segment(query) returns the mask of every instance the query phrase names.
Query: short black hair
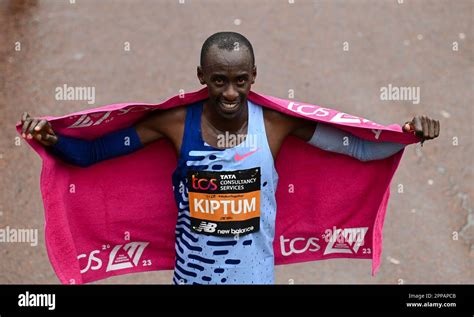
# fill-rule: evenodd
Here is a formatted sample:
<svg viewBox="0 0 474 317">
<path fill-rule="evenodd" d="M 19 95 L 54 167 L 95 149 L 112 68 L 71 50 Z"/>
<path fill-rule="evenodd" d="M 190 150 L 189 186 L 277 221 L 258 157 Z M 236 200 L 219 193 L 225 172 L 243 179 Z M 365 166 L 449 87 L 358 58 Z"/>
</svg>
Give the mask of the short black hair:
<svg viewBox="0 0 474 317">
<path fill-rule="evenodd" d="M 224 49 L 228 51 L 234 50 L 235 46 L 237 42 L 240 48 L 242 46 L 247 47 L 251 55 L 252 66 L 256 65 L 255 64 L 255 59 L 254 55 L 253 48 L 250 42 L 246 37 L 241 34 L 234 32 L 219 32 L 214 34 L 207 38 L 202 47 L 201 51 L 200 62 L 201 66 L 203 66 L 205 57 L 209 50 L 210 46 L 216 45 L 220 49 Z"/>
</svg>

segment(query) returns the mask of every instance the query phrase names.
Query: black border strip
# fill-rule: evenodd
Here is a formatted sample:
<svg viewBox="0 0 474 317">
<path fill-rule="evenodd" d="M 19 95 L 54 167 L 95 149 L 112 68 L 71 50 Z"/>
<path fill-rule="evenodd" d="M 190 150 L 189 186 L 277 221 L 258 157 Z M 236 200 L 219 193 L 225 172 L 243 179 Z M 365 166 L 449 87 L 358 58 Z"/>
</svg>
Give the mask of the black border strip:
<svg viewBox="0 0 474 317">
<path fill-rule="evenodd" d="M 115 312 L 157 312 L 161 311 L 218 312 L 268 312 L 273 311 L 283 313 L 302 311 L 310 312 L 373 313 L 385 312 L 433 316 L 437 314 L 448 316 L 456 316 L 460 311 L 471 317 L 474 311 L 474 285 L 304 285 L 208 286 L 168 285 L 0 285 L 0 315 L 4 317 L 20 315 L 56 314 L 63 312 L 92 313 Z M 55 311 L 49 310 L 45 307 L 18 307 L 19 295 L 28 292 L 37 294 L 55 294 Z M 409 299 L 409 294 L 455 294 L 455 298 L 431 298 L 430 302 L 456 303 L 456 307 L 428 308 L 407 307 L 407 302 L 425 302 L 426 300 Z"/>
</svg>

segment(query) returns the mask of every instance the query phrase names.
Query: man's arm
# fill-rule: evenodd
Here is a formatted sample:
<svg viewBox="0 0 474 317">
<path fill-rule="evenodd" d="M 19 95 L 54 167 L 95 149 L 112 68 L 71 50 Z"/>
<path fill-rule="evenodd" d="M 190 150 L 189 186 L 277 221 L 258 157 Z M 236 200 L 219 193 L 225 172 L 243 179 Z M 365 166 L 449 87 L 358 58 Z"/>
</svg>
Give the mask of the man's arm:
<svg viewBox="0 0 474 317">
<path fill-rule="evenodd" d="M 67 162 L 82 167 L 86 167 L 98 162 L 108 159 L 131 153 L 165 136 L 165 131 L 169 130 L 169 125 L 173 124 L 169 114 L 172 111 L 154 111 L 132 126 L 127 128 L 112 132 L 94 140 L 86 140 L 55 134 L 49 122 L 46 120 L 32 118 L 25 112 L 22 117 L 22 137 L 30 139 L 34 139 L 45 146 L 50 147 L 53 153 Z"/>
<path fill-rule="evenodd" d="M 367 161 L 383 159 L 388 157 L 398 152 L 405 147 L 405 144 L 390 142 L 374 142 L 359 138 L 350 133 L 327 124 L 322 123 L 318 123 L 314 132 L 308 143 L 321 149 L 350 156 L 362 161 Z"/>
<path fill-rule="evenodd" d="M 382 159 L 390 156 L 400 151 L 406 145 L 392 142 L 373 142 L 359 138 L 347 132 L 327 124 L 289 116 L 272 112 L 271 118 L 273 122 L 277 122 L 276 126 L 278 126 L 276 132 L 284 135 L 292 135 L 312 145 L 325 150 L 351 156 L 362 161 L 366 161 Z M 439 136 L 439 121 L 431 119 L 425 116 L 415 116 L 412 121 L 406 122 L 403 126 L 403 131 L 408 132 L 412 132 L 421 138 L 422 142 Z"/>
<path fill-rule="evenodd" d="M 87 167 L 101 161 L 128 154 L 144 147 L 140 140 L 140 138 L 136 131 L 135 127 L 132 126 L 127 128 L 118 130 L 107 134 L 93 140 L 84 140 L 79 138 L 75 138 L 62 135 L 58 135 L 58 141 L 51 146 L 51 152 L 68 163 L 82 167 Z"/>
</svg>

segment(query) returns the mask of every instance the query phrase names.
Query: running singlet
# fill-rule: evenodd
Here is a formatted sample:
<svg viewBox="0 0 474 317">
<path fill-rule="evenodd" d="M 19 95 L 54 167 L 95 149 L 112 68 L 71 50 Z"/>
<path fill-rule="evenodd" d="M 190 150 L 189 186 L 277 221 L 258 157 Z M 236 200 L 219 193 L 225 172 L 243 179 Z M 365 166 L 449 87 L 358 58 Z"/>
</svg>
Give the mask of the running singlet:
<svg viewBox="0 0 474 317">
<path fill-rule="evenodd" d="M 245 140 L 228 149 L 217 149 L 204 142 L 202 138 L 201 127 L 202 102 L 187 106 L 186 121 L 178 165 L 172 176 L 174 196 L 178 209 L 175 250 L 176 258 L 173 282 L 179 284 L 274 284 L 274 261 L 273 246 L 276 212 L 276 204 L 275 195 L 278 179 L 266 135 L 262 108 L 248 101 L 248 131 Z M 237 141 L 228 135 L 227 141 Z"/>
</svg>

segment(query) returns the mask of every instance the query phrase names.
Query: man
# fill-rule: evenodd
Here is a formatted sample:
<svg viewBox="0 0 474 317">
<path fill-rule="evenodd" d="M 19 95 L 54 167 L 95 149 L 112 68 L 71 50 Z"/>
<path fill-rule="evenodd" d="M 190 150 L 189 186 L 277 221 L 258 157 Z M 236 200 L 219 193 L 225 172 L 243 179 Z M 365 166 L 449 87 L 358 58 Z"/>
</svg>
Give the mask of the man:
<svg viewBox="0 0 474 317">
<path fill-rule="evenodd" d="M 54 153 L 69 163 L 85 167 L 100 161 L 133 152 L 161 138 L 168 138 L 174 146 L 178 156 L 178 164 L 172 178 L 175 200 L 179 210 L 176 228 L 174 283 L 197 284 L 205 283 L 220 284 L 266 284 L 274 282 L 274 263 L 273 244 L 276 210 L 275 195 L 278 179 L 274 163 L 284 139 L 291 134 L 319 148 L 351 156 L 362 161 L 382 159 L 395 154 L 403 148 L 403 144 L 385 142 L 379 143 L 363 140 L 331 126 L 285 115 L 250 102 L 247 97 L 257 74 L 252 44 L 243 36 L 232 32 L 220 32 L 209 37 L 203 44 L 200 64 L 197 68 L 197 75 L 200 83 L 208 88 L 208 99 L 191 105 L 164 110 L 154 111 L 131 127 L 111 133 L 90 142 L 55 134 L 47 120 L 34 119 L 24 112 L 22 119 L 22 135 L 51 148 Z M 402 130 L 415 132 L 422 141 L 435 138 L 439 135 L 439 122 L 424 116 L 417 116 L 405 124 Z M 240 239 L 233 239 L 235 231 Z M 240 140 L 237 144 L 228 140 Z"/>
</svg>

